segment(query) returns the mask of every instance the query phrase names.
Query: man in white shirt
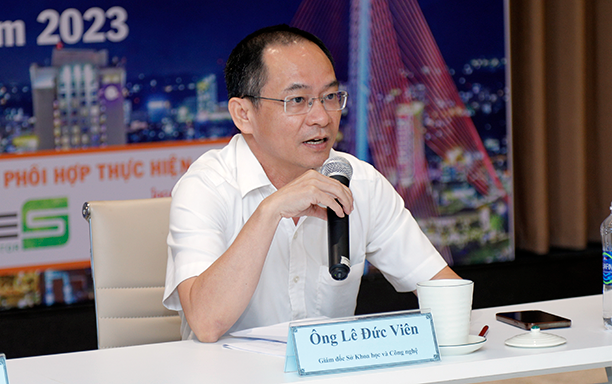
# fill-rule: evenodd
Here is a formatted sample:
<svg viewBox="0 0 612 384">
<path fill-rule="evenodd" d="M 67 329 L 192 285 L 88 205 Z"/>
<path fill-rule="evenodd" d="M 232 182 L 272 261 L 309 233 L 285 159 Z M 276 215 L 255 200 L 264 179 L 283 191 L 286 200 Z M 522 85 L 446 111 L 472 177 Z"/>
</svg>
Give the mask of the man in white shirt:
<svg viewBox="0 0 612 384">
<path fill-rule="evenodd" d="M 229 331 L 317 316 L 339 317 L 353 314 L 365 258 L 378 268 L 398 291 L 414 291 L 417 282 L 434 278 L 458 278 L 426 238 L 390 184 L 373 167 L 349 155 L 332 151 L 347 94 L 339 90 L 331 55 L 319 38 L 300 30 L 283 25 L 257 30 L 238 44 L 229 57 L 225 72 L 229 98 L 228 109 L 240 132 L 223 150 L 207 152 L 195 162 L 174 188 L 168 242 L 170 248 L 164 302 L 168 308 L 181 311 L 183 318 L 183 338 L 196 337 L 202 341 L 213 342 Z M 325 207 L 329 207 L 340 217 L 349 215 L 351 272 L 345 281 L 332 280 L 327 271 L 327 213 Z M 349 159 L 353 169 L 350 188 L 316 171 L 331 154 Z"/>
</svg>

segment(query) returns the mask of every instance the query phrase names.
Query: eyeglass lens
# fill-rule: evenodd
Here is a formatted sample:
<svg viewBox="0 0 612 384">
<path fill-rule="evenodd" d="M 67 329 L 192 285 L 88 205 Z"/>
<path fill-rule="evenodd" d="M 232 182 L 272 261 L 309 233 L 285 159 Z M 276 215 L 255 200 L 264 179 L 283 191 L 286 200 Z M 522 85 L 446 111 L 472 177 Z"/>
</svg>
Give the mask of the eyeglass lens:
<svg viewBox="0 0 612 384">
<path fill-rule="evenodd" d="M 336 111 L 341 110 L 346 106 L 347 93 L 342 91 L 327 94 L 322 97 L 309 98 L 305 96 L 290 96 L 285 99 L 285 111 L 290 114 L 296 114 L 307 113 L 312 107 L 316 99 L 319 99 L 323 105 L 324 108 L 329 111 Z"/>
</svg>

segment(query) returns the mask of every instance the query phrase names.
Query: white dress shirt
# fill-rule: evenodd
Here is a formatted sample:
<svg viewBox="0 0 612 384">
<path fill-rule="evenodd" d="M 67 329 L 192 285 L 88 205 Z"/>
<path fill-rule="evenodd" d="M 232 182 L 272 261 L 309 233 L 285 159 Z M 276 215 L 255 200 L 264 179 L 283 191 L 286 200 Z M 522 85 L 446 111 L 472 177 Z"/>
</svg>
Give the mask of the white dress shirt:
<svg viewBox="0 0 612 384">
<path fill-rule="evenodd" d="M 342 156 L 349 160 L 353 168 L 353 174 L 350 184 L 354 199 L 354 209 L 349 217 L 351 270 L 347 279 L 340 281 L 333 280 L 328 271 L 327 222 L 316 217 L 302 217 L 296 226 L 291 218 L 282 219 L 278 226 L 263 268 L 258 285 L 248 306 L 229 332 L 310 317 L 341 317 L 353 315 L 366 259 L 381 271 L 398 292 L 415 291 L 417 282 L 429 279 L 447 265 L 423 233 L 390 183 L 370 165 L 348 154 L 332 151 L 331 156 Z M 169 309 L 181 311 L 181 306 L 176 288 L 182 281 L 200 274 L 225 252 L 262 200 L 276 191 L 242 136 L 237 134 L 224 149 L 210 150 L 197 159 L 173 189 L 170 219 L 169 248 L 164 304 Z M 195 337 L 183 317 L 183 339 Z"/>
</svg>

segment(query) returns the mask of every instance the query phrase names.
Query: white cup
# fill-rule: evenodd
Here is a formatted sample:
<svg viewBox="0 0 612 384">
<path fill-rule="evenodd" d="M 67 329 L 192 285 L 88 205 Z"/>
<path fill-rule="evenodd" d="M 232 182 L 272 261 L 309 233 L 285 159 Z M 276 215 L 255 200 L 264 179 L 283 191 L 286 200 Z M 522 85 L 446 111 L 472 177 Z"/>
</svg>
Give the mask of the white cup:
<svg viewBox="0 0 612 384">
<path fill-rule="evenodd" d="M 420 310 L 431 309 L 438 345 L 445 346 L 467 344 L 469 336 L 470 322 L 473 292 L 473 282 L 469 280 L 455 279 L 439 279 L 417 283 L 417 292 Z"/>
</svg>

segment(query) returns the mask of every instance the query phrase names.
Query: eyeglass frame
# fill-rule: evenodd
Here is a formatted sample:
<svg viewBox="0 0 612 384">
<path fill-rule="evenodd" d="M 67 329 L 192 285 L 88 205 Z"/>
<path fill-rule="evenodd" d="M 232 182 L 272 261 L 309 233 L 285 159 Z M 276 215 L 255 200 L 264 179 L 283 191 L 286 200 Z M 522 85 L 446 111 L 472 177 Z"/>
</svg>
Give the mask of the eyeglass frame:
<svg viewBox="0 0 612 384">
<path fill-rule="evenodd" d="M 297 113 L 289 113 L 287 110 L 287 101 L 294 98 L 298 97 L 302 97 L 306 98 L 308 96 L 292 95 L 288 96 L 284 99 L 278 99 L 259 96 L 245 95 L 241 97 L 243 98 L 247 97 L 249 98 L 266 100 L 282 102 L 285 114 L 294 116 L 301 115 L 309 113 L 314 105 L 314 100 L 317 99 L 320 101 L 323 107 L 327 111 L 340 111 L 345 109 L 347 104 L 348 96 L 348 92 L 341 90 L 339 91 L 331 92 L 327 93 L 322 96 L 318 97 L 310 97 L 308 100 L 308 108 L 305 112 Z M 344 101 L 340 109 L 333 109 L 329 110 L 326 108 L 324 98 L 331 94 L 342 94 Z"/>
</svg>

